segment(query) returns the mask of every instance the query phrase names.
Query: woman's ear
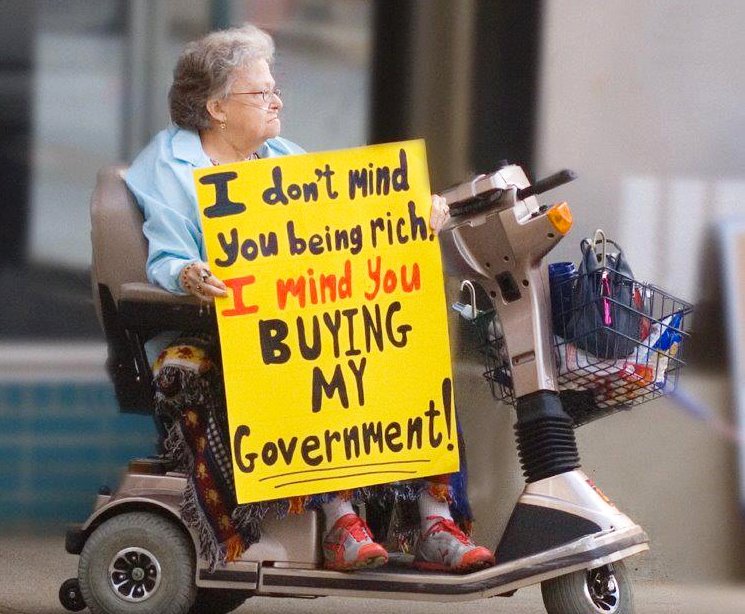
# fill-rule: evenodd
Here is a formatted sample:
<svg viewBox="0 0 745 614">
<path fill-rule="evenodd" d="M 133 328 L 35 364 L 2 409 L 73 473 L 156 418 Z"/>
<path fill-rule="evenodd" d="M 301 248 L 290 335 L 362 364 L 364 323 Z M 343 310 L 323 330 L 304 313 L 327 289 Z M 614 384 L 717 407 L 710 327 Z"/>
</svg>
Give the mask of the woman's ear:
<svg viewBox="0 0 745 614">
<path fill-rule="evenodd" d="M 207 102 L 206 105 L 207 110 L 211 117 L 216 121 L 220 123 L 225 122 L 226 118 L 226 113 L 223 107 L 222 100 L 216 99 L 212 99 Z"/>
</svg>

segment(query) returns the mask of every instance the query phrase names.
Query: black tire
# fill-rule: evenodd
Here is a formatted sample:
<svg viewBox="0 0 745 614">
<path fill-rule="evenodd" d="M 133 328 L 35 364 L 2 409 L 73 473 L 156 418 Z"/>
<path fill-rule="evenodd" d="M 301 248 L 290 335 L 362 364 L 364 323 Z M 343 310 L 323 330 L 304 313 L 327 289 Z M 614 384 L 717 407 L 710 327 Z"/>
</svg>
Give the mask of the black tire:
<svg viewBox="0 0 745 614">
<path fill-rule="evenodd" d="M 544 604 L 548 614 L 634 614 L 633 584 L 624 564 L 621 561 L 595 569 L 578 571 L 543 582 L 541 587 Z"/>
<path fill-rule="evenodd" d="M 252 593 L 240 591 L 223 589 L 216 589 L 198 588 L 196 599 L 192 607 L 189 611 L 189 614 L 227 614 L 233 611 L 242 605 Z"/>
<path fill-rule="evenodd" d="M 78 574 L 83 597 L 92 614 L 187 614 L 196 597 L 194 548 L 191 541 L 175 522 L 150 512 L 132 512 L 113 517 L 99 526 L 87 540 L 80 557 Z"/>
</svg>

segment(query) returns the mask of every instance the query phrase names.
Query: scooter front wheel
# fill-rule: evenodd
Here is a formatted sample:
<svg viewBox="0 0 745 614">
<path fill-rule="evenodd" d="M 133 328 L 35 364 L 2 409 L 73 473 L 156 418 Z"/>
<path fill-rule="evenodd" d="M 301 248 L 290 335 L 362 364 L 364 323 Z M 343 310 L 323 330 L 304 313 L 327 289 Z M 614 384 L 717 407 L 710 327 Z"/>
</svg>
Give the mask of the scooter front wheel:
<svg viewBox="0 0 745 614">
<path fill-rule="evenodd" d="M 634 614 L 633 591 L 633 584 L 624 564 L 620 561 L 615 563 L 589 570 L 578 571 L 543 582 L 541 587 L 544 604 L 548 614 Z"/>
</svg>

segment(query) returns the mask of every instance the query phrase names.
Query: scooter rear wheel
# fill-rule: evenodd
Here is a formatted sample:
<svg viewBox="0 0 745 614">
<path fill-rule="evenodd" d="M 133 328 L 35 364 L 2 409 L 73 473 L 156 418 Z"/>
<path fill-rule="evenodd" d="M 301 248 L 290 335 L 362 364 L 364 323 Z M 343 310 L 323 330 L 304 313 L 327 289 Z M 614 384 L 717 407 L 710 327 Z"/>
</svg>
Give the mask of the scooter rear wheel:
<svg viewBox="0 0 745 614">
<path fill-rule="evenodd" d="M 544 604 L 548 614 L 634 614 L 633 584 L 624 564 L 621 561 L 590 570 L 578 571 L 543 582 L 541 587 Z"/>
<path fill-rule="evenodd" d="M 195 599 L 196 593 L 194 578 L 195 556 L 191 542 L 183 530 L 172 521 L 151 512 L 130 512 L 108 519 L 97 528 L 87 540 L 80 557 L 78 573 L 81 592 L 85 602 L 93 614 L 187 614 Z"/>
</svg>

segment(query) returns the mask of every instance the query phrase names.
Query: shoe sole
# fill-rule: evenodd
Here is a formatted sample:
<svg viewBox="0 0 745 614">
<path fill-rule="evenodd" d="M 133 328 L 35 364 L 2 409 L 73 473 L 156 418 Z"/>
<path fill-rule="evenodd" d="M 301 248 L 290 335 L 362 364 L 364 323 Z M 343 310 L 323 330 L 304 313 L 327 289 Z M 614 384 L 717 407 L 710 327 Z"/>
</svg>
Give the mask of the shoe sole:
<svg viewBox="0 0 745 614">
<path fill-rule="evenodd" d="M 324 568 L 333 571 L 350 571 L 376 568 L 386 564 L 389 558 L 385 556 L 376 556 L 344 564 L 330 563 L 324 563 Z"/>
</svg>

